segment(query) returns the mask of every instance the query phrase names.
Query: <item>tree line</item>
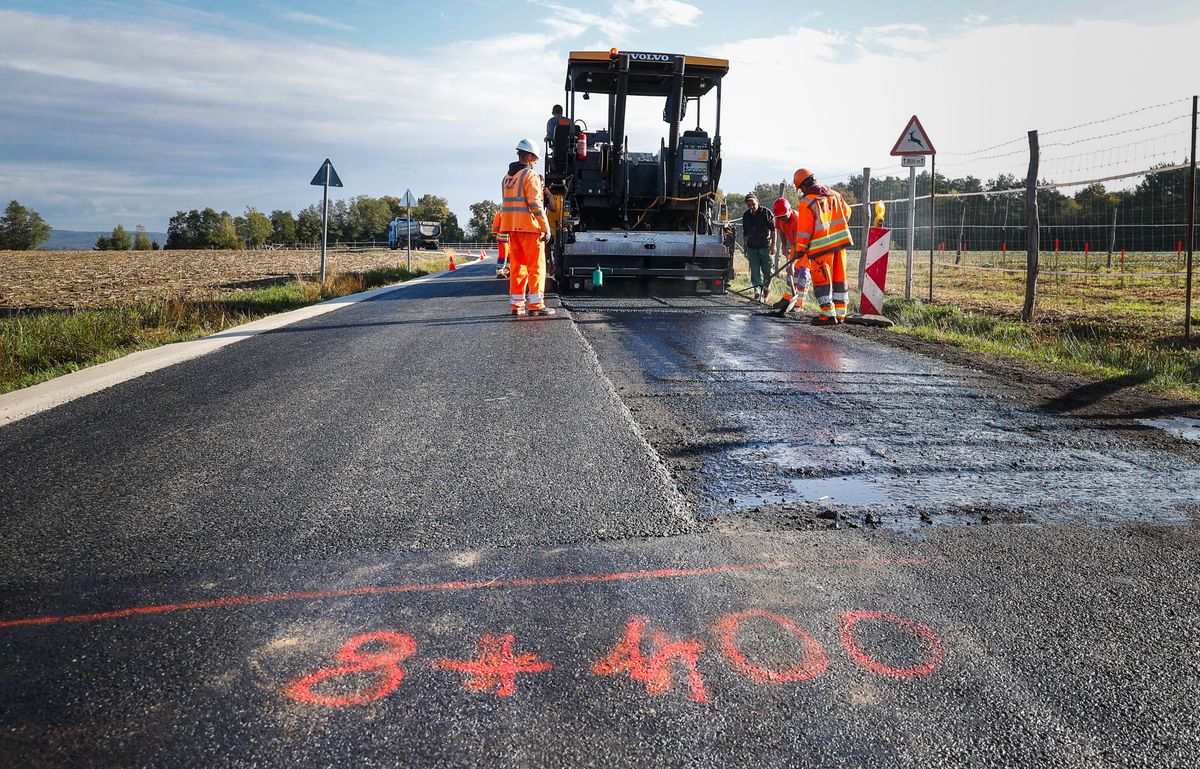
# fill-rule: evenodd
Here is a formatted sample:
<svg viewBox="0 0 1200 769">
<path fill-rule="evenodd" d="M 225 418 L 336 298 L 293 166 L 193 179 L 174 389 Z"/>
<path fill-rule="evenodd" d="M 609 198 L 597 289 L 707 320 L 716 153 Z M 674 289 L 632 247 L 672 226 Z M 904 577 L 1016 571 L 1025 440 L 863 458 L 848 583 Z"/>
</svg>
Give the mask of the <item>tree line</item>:
<svg viewBox="0 0 1200 769">
<path fill-rule="evenodd" d="M 215 249 L 260 248 L 269 245 L 297 245 L 318 243 L 321 238 L 321 205 L 318 201 L 295 214 L 288 210 L 276 209 L 267 214 L 249 206 L 238 217 L 211 207 L 178 212 L 169 219 L 166 244 L 150 240 L 145 227 L 138 224 L 132 234 L 121 224 L 97 240 L 94 247 L 98 250 Z M 397 196 L 374 197 L 363 195 L 346 200 L 329 201 L 329 242 L 386 241 L 390 222 L 396 217 L 405 217 L 408 211 Z M 487 242 L 492 240 L 490 224 L 500 205 L 489 199 L 470 205 L 471 216 L 465 232 L 444 197 L 426 193 L 411 210 L 416 220 L 438 222 L 442 227 L 442 242 Z M 0 250 L 27 250 L 37 248 L 49 239 L 52 231 L 39 214 L 13 199 L 0 219 Z"/>
<path fill-rule="evenodd" d="M 269 244 L 288 245 L 320 243 L 322 232 L 322 204 L 318 201 L 295 214 L 288 210 L 276 209 L 267 214 L 248 206 L 240 217 L 208 208 L 201 210 L 179 211 L 169 220 L 166 249 L 222 249 L 259 248 Z M 399 197 L 361 195 L 345 200 L 330 200 L 328 217 L 328 242 L 386 242 L 391 221 L 396 217 L 405 218 L 409 212 Z M 490 239 L 491 216 L 500 208 L 496 202 L 486 200 L 470 205 L 472 215 L 465 232 L 445 197 L 426 193 L 411 209 L 415 220 L 438 222 L 442 228 L 441 240 L 445 242 L 483 241 Z"/>
</svg>

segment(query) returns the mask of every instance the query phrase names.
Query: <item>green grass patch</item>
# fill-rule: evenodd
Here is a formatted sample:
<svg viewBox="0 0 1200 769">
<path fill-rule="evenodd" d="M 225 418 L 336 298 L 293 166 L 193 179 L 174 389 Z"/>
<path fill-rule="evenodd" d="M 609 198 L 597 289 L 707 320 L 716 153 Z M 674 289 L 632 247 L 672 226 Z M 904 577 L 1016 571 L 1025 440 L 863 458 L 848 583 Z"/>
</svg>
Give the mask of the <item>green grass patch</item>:
<svg viewBox="0 0 1200 769">
<path fill-rule="evenodd" d="M 18 389 L 137 351 L 175 342 L 197 338 L 260 318 L 376 287 L 406 280 L 427 273 L 421 269 L 388 268 L 356 273 L 330 274 L 324 283 L 300 280 L 263 288 L 243 290 L 199 300 L 172 299 L 116 305 L 103 308 L 16 314 L 0 319 L 0 393 Z"/>
<path fill-rule="evenodd" d="M 924 303 L 916 299 L 891 298 L 885 302 L 884 313 L 897 324 L 894 330 L 991 355 L 1007 356 L 1054 369 L 1102 378 L 1127 377 L 1149 390 L 1200 397 L 1200 344 L 1185 345 L 1179 338 L 1150 338 L 1126 336 L 1118 325 L 1074 322 L 1062 324 L 1029 325 L 984 314 L 967 312 L 955 307 Z"/>
</svg>

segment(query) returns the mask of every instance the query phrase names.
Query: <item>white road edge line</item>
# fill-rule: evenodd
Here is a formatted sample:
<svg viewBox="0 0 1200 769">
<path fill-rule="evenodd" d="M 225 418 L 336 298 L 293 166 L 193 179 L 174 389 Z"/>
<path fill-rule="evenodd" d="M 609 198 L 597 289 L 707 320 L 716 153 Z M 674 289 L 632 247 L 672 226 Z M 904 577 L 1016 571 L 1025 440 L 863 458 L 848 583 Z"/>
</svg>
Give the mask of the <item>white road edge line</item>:
<svg viewBox="0 0 1200 769">
<path fill-rule="evenodd" d="M 25 388 L 0 395 L 0 427 L 141 376 L 212 352 L 245 339 L 389 293 L 436 280 L 451 274 L 448 270 L 408 280 L 404 282 L 332 299 L 295 310 L 273 315 L 197 339 L 169 344 L 129 354 L 118 359 L 86 368 Z"/>
</svg>

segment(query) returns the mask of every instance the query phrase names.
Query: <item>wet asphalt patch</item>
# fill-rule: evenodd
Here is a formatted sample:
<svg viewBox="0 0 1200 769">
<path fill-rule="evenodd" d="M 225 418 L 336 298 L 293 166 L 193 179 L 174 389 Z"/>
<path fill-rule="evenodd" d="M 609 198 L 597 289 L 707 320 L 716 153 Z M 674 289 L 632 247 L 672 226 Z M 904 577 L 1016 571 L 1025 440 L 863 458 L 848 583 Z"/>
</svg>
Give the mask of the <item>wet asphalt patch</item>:
<svg viewBox="0 0 1200 769">
<path fill-rule="evenodd" d="M 577 307 L 575 316 L 584 335 L 596 350 L 603 368 L 702 519 L 736 517 L 771 526 L 828 527 L 824 522 L 914 530 L 938 523 L 1065 523 L 1108 526 L 1130 523 L 1185 524 L 1193 519 L 1185 504 L 1200 497 L 1200 466 L 1172 453 L 1133 442 L 1094 423 L 1014 400 L 998 391 L 993 375 L 910 354 L 842 329 L 818 329 L 745 312 L 746 303 L 726 298 L 723 312 L 664 315 L 649 301 L 640 315 L 628 298 L 612 313 L 597 300 Z"/>
</svg>

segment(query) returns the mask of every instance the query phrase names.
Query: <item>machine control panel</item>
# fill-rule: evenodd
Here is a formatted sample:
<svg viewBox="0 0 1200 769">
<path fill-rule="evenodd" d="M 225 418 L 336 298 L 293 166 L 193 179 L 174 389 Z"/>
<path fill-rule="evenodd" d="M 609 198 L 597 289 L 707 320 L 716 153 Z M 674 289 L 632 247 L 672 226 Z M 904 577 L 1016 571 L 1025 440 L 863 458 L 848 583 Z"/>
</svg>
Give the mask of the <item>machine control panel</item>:
<svg viewBox="0 0 1200 769">
<path fill-rule="evenodd" d="M 679 145 L 680 158 L 679 169 L 679 180 L 681 189 L 699 189 L 709 186 L 711 163 L 711 143 L 708 137 L 701 136 L 681 137 Z"/>
</svg>

